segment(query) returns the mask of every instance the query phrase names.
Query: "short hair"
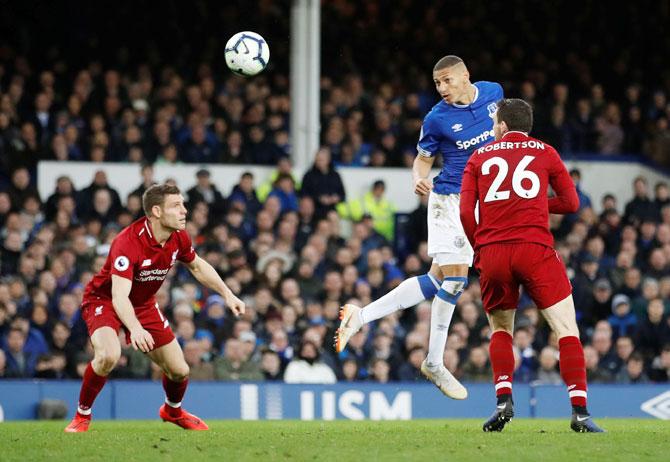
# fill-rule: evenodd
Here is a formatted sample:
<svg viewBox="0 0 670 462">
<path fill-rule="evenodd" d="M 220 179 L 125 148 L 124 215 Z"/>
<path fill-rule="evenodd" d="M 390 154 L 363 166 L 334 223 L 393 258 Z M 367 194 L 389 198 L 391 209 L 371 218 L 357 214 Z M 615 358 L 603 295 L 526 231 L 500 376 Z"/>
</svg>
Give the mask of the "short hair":
<svg viewBox="0 0 670 462">
<path fill-rule="evenodd" d="M 154 184 L 145 191 L 142 197 L 143 208 L 146 216 L 150 217 L 153 206 L 158 205 L 162 207 L 165 201 L 166 195 L 182 194 L 177 186 L 166 184 Z"/>
<path fill-rule="evenodd" d="M 504 121 L 510 131 L 519 131 L 527 133 L 531 131 L 533 123 L 533 115 L 531 106 L 525 101 L 521 99 L 514 98 L 506 99 L 508 98 L 499 100 L 496 104 L 497 106 L 497 119 L 499 123 Z"/>
<path fill-rule="evenodd" d="M 438 60 L 433 69 L 433 72 L 452 67 L 458 64 L 461 64 L 465 62 L 459 57 L 454 55 L 447 55 Z"/>
</svg>

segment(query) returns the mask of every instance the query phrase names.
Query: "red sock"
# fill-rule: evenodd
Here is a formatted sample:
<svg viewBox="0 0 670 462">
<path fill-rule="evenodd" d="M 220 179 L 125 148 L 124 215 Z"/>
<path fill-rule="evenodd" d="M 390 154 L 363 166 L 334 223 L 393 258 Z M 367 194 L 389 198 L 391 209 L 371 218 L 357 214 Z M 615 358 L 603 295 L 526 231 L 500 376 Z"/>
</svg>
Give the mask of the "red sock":
<svg viewBox="0 0 670 462">
<path fill-rule="evenodd" d="M 496 396 L 512 393 L 512 386 L 514 367 L 513 340 L 512 336 L 508 333 L 503 331 L 497 331 L 492 335 L 489 347 L 490 361 L 492 365 Z"/>
<path fill-rule="evenodd" d="M 91 416 L 91 408 L 95 399 L 102 389 L 107 381 L 107 377 L 98 375 L 93 369 L 91 363 L 89 363 L 85 371 L 80 392 L 78 414 L 81 416 Z"/>
<path fill-rule="evenodd" d="M 559 339 L 559 359 L 560 373 L 567 387 L 572 406 L 582 406 L 586 407 L 587 401 L 587 385 L 585 365 L 585 359 L 582 345 L 578 337 L 573 336 L 570 336 Z"/>
<path fill-rule="evenodd" d="M 181 405 L 188 383 L 188 377 L 181 382 L 176 382 L 171 380 L 163 373 L 163 386 L 166 395 L 166 399 L 168 402 L 166 408 L 169 414 L 173 416 L 177 416 L 181 414 L 182 410 Z"/>
</svg>

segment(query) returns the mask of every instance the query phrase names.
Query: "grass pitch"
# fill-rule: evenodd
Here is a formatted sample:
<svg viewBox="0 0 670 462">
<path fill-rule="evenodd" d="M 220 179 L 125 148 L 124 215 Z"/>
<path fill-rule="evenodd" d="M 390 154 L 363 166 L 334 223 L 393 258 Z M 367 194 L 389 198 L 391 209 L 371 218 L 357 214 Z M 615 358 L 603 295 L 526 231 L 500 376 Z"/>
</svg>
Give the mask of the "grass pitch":
<svg viewBox="0 0 670 462">
<path fill-rule="evenodd" d="M 211 430 L 207 432 L 187 432 L 173 425 L 156 421 L 94 421 L 88 434 L 64 434 L 63 429 L 68 422 L 18 422 L 0 423 L 0 461 L 80 461 L 89 460 L 130 462 L 147 460 L 176 461 L 202 460 L 233 461 L 251 460 L 370 461 L 446 460 L 453 461 L 483 460 L 546 461 L 597 461 L 668 460 L 670 448 L 670 421 L 623 419 L 600 419 L 596 421 L 609 431 L 605 434 L 577 434 L 569 430 L 569 420 L 516 419 L 512 421 L 502 433 L 482 433 L 480 420 L 462 420 L 366 421 L 303 422 L 299 421 L 208 421 Z"/>
</svg>

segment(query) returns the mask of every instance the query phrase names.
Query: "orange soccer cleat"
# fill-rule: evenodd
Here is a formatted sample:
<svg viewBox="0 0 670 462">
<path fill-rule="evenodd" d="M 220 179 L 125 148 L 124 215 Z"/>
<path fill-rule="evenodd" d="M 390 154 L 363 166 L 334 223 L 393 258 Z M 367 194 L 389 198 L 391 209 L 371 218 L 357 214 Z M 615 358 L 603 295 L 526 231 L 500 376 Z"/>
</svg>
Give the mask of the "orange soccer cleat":
<svg viewBox="0 0 670 462">
<path fill-rule="evenodd" d="M 196 416 L 182 409 L 180 414 L 177 416 L 170 415 L 167 408 L 167 404 L 163 404 L 159 410 L 159 416 L 163 421 L 170 422 L 187 430 L 208 430 L 209 428 L 205 422 Z"/>
<path fill-rule="evenodd" d="M 85 432 L 88 430 L 91 420 L 91 416 L 83 416 L 77 412 L 72 420 L 68 426 L 63 431 L 69 433 L 80 432 Z"/>
</svg>

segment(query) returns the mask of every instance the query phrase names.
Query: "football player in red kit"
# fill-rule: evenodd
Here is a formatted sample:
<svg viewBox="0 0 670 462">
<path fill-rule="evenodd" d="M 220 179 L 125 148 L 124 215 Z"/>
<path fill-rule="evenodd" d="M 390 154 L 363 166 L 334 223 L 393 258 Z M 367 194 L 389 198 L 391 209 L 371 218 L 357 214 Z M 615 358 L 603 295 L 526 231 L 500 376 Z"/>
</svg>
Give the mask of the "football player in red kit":
<svg viewBox="0 0 670 462">
<path fill-rule="evenodd" d="M 78 409 L 72 421 L 66 428 L 65 432 L 83 432 L 88 430 L 93 402 L 105 384 L 108 375 L 116 365 L 121 353 L 118 333 L 121 328 L 125 329 L 126 341 L 149 356 L 163 371 L 163 382 L 166 398 L 159 410 L 160 418 L 186 429 L 207 430 L 207 425 L 199 418 L 183 410 L 181 403 L 187 387 L 189 370 L 182 351 L 168 323 L 156 303 L 155 296 L 167 274 L 177 261 L 184 263 L 199 282 L 222 295 L 228 307 L 237 315 L 244 313 L 246 305 L 231 292 L 211 265 L 199 257 L 194 251 L 189 234 L 185 230 L 187 210 L 178 187 L 164 184 L 150 186 L 143 195 L 143 207 L 146 215 L 125 228 L 113 241 L 105 265 L 86 287 L 81 308 L 89 333 L 94 352 L 94 358 L 85 371 L 80 393 Z"/>
<path fill-rule="evenodd" d="M 553 237 L 548 227 L 549 213 L 563 214 L 577 212 L 578 197 L 572 181 L 556 150 L 548 144 L 528 136 L 532 126 L 532 109 L 525 101 L 518 99 L 502 99 L 497 104 L 497 110 L 493 116 L 495 141 L 474 151 L 465 168 L 461 192 L 460 215 L 466 234 L 476 252 L 474 266 L 479 271 L 483 305 L 493 332 L 490 344 L 490 356 L 498 402 L 495 413 L 483 426 L 484 431 L 501 431 L 513 416 L 512 383 L 514 362 L 512 338 L 515 312 L 518 302 L 520 284 L 526 290 L 559 338 L 559 366 L 573 409 L 571 428 L 578 432 L 602 432 L 587 412 L 587 388 L 584 353 L 580 341 L 570 283 L 561 259 L 553 247 Z M 547 199 L 548 186 L 554 190 L 555 196 Z M 478 223 L 475 216 L 477 202 L 479 206 Z"/>
</svg>

